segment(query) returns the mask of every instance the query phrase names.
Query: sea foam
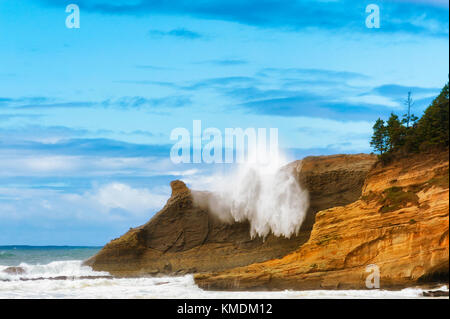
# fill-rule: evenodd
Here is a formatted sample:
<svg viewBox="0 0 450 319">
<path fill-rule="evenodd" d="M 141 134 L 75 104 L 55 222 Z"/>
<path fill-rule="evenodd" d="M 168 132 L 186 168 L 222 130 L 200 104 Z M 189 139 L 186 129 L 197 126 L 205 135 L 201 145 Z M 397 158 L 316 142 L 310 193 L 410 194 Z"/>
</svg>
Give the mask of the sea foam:
<svg viewBox="0 0 450 319">
<path fill-rule="evenodd" d="M 43 279 L 47 278 L 47 279 L 59 277 L 70 277 L 74 278 L 79 277 L 108 276 L 110 273 L 93 271 L 90 267 L 82 265 L 82 261 L 78 260 L 71 260 L 67 261 L 56 261 L 45 264 L 41 264 L 33 265 L 25 263 L 21 263 L 17 266 L 24 270 L 24 274 L 8 274 L 3 271 L 9 266 L 0 266 L 0 280 L 4 281 L 6 280 L 10 281 L 28 279 Z"/>
<path fill-rule="evenodd" d="M 28 281 L 16 280 L 0 281 L 0 299 L 11 298 L 117 298 L 147 298 L 151 299 L 170 298 L 178 299 L 203 298 L 224 298 L 243 299 L 266 298 L 293 298 L 297 299 L 334 298 L 423 298 L 423 290 L 419 288 L 409 288 L 397 291 L 388 291 L 380 289 L 356 290 L 342 290 L 286 291 L 246 292 L 216 291 L 205 291 L 196 286 L 192 275 L 174 277 L 111 278 L 80 279 L 76 276 L 95 275 L 105 274 L 94 271 L 87 266 L 83 266 L 81 261 L 58 261 L 43 265 L 20 265 L 29 271 L 28 277 L 48 277 L 43 279 Z M 66 280 L 49 280 L 53 277 L 75 275 Z M 439 290 L 448 291 L 448 286 L 441 286 Z M 6 266 L 0 266 L 0 273 Z"/>
</svg>

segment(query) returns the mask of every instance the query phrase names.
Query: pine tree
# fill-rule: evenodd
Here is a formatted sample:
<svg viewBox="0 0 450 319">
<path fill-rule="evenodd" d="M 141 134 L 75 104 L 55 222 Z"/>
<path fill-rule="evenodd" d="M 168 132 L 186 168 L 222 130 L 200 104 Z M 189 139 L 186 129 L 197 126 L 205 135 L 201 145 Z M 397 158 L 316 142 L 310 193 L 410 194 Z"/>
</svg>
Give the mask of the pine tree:
<svg viewBox="0 0 450 319">
<path fill-rule="evenodd" d="M 419 144 L 422 149 L 429 147 L 434 147 L 438 146 L 445 147 L 449 147 L 449 87 L 447 82 L 439 95 L 425 111 L 424 114 L 417 124 Z"/>
<path fill-rule="evenodd" d="M 388 151 L 392 151 L 402 146 L 404 143 L 406 132 L 405 128 L 400 121 L 398 117 L 398 116 L 391 112 L 391 116 L 387 122 L 386 131 L 387 129 L 387 135 Z"/>
<path fill-rule="evenodd" d="M 373 127 L 373 131 L 372 139 L 370 143 L 371 146 L 378 152 L 382 155 L 384 154 L 386 150 L 387 136 L 387 132 L 384 121 L 380 118 L 379 117 Z"/>
</svg>

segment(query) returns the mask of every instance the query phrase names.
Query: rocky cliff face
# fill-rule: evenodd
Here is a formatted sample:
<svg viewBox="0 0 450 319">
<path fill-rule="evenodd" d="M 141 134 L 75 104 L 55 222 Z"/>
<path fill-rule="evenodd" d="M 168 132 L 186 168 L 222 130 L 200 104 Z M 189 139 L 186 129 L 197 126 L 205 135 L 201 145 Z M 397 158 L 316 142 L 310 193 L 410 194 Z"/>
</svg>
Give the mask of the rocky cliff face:
<svg viewBox="0 0 450 319">
<path fill-rule="evenodd" d="M 356 154 L 352 155 L 340 154 L 341 155 L 321 156 L 313 156 L 307 157 L 300 161 L 296 161 L 288 165 L 287 168 L 292 170 L 300 184 L 307 188 L 311 199 L 310 204 L 309 212 L 306 219 L 303 224 L 303 229 L 312 229 L 315 219 L 315 214 L 320 211 L 333 207 L 345 205 L 356 201 L 361 195 L 364 182 L 368 172 L 376 162 L 376 156 L 367 154 Z"/>
<path fill-rule="evenodd" d="M 171 182 L 172 195 L 163 209 L 144 225 L 130 230 L 119 238 L 111 241 L 96 255 L 85 262 L 95 270 L 107 271 L 116 276 L 131 276 L 165 274 L 179 274 L 218 271 L 243 266 L 276 258 L 280 258 L 295 250 L 309 239 L 315 214 L 319 210 L 350 203 L 360 196 L 365 176 L 376 160 L 374 156 L 360 154 L 358 155 L 340 155 L 329 157 L 309 157 L 302 162 L 295 162 L 286 167 L 296 175 L 300 183 L 310 191 L 310 208 L 307 218 L 298 235 L 289 239 L 270 235 L 264 240 L 258 237 L 251 239 L 249 223 L 240 223 L 226 224 L 216 219 L 207 211 L 194 204 L 191 192 L 182 181 Z"/>
<path fill-rule="evenodd" d="M 411 286 L 419 283 L 440 280 L 448 281 L 449 263 L 449 207 L 448 152 L 426 156 L 420 155 L 400 160 L 385 167 L 378 165 L 372 169 L 366 179 L 361 197 L 353 203 L 323 210 L 316 214 L 316 221 L 308 242 L 295 251 L 281 258 L 221 272 L 199 274 L 195 276 L 196 284 L 205 289 L 254 290 L 269 289 L 366 289 L 366 277 L 374 270 L 368 265 L 376 265 L 380 272 L 380 288 L 397 288 Z"/>
</svg>

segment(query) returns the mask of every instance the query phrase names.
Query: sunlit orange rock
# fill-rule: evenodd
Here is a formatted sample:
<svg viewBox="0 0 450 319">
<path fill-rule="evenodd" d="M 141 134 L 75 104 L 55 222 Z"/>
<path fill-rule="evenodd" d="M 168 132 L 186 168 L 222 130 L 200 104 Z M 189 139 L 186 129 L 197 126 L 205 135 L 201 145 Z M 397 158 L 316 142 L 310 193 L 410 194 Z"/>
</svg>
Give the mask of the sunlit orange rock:
<svg viewBox="0 0 450 319">
<path fill-rule="evenodd" d="M 407 287 L 423 283 L 448 281 L 449 261 L 449 206 L 448 151 L 438 154 L 418 155 L 396 161 L 386 166 L 378 164 L 370 171 L 366 179 L 360 199 L 350 204 L 320 211 L 317 215 L 310 239 L 298 249 L 282 258 L 220 272 L 212 272 L 195 275 L 195 281 L 201 288 L 216 290 L 316 289 L 366 289 L 367 266 L 376 265 L 380 272 L 380 287 L 385 289 Z"/>
</svg>

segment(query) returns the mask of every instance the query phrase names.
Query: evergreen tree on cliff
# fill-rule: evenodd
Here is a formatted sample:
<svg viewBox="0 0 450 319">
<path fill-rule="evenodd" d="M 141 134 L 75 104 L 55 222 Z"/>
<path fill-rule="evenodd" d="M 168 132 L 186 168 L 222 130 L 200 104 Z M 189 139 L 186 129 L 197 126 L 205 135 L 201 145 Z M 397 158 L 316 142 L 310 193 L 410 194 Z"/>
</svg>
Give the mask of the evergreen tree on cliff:
<svg viewBox="0 0 450 319">
<path fill-rule="evenodd" d="M 374 131 L 370 144 L 374 149 L 382 155 L 386 150 L 387 146 L 387 132 L 384 121 L 380 118 L 378 118 L 373 127 L 373 131 Z"/>
<path fill-rule="evenodd" d="M 383 120 L 379 118 L 373 127 L 374 132 L 370 143 L 374 150 L 380 153 L 380 158 L 384 163 L 396 156 L 439 149 L 448 149 L 449 145 L 449 86 L 447 82 L 441 92 L 424 112 L 423 116 L 419 120 L 413 115 L 408 115 L 401 122 L 396 114 L 391 113 L 389 120 L 385 124 Z"/>
<path fill-rule="evenodd" d="M 449 147 L 449 86 L 447 82 L 438 97 L 436 97 L 430 106 L 425 111 L 417 126 L 418 139 L 420 143 L 420 148 L 425 149 L 429 147 Z"/>
<path fill-rule="evenodd" d="M 387 122 L 387 126 L 386 128 L 387 132 L 388 146 L 389 151 L 393 151 L 401 147 L 404 143 L 404 139 L 406 134 L 406 130 L 405 128 L 400 121 L 398 116 L 391 112 L 391 116 Z"/>
</svg>

